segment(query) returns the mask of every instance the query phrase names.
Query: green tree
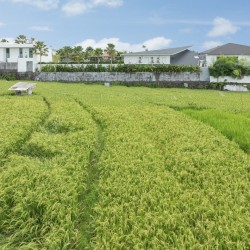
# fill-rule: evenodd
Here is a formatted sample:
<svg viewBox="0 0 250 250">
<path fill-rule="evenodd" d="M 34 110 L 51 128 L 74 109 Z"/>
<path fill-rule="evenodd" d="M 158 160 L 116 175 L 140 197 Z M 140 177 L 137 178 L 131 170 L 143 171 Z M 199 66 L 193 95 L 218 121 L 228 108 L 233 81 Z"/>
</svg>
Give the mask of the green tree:
<svg viewBox="0 0 250 250">
<path fill-rule="evenodd" d="M 47 56 L 49 51 L 47 46 L 46 46 L 44 42 L 40 41 L 36 41 L 33 47 L 33 54 L 36 54 L 40 56 L 40 61 L 39 59 L 40 65 L 40 72 L 41 70 L 41 60 L 42 56 Z"/>
<path fill-rule="evenodd" d="M 116 56 L 117 53 L 115 49 L 115 45 L 111 43 L 108 43 L 106 48 L 105 51 L 111 58 L 111 66 L 112 64 L 112 60 L 114 56 Z"/>
<path fill-rule="evenodd" d="M 234 78 L 238 78 L 239 79 L 245 76 L 245 75 L 249 75 L 250 71 L 250 69 L 246 62 L 243 60 L 237 60 L 239 59 L 235 56 L 219 56 L 213 65 L 209 67 L 209 71 L 210 75 L 217 78 L 221 77 L 230 76 Z"/>
<path fill-rule="evenodd" d="M 74 48 L 73 46 L 71 57 L 73 60 L 74 61 L 78 63 L 78 64 L 82 61 L 83 61 L 85 55 L 83 50 L 82 46 L 75 46 Z"/>
<path fill-rule="evenodd" d="M 4 43 L 8 43 L 9 41 L 6 39 L 4 38 L 0 40 L 2 41 L 0 42 Z"/>
<path fill-rule="evenodd" d="M 69 46 L 64 46 L 64 47 L 58 50 L 57 49 L 57 53 L 56 51 L 57 55 L 59 55 L 60 59 L 60 62 L 65 61 L 68 63 L 70 60 L 71 62 L 73 52 L 73 48 Z"/>
<path fill-rule="evenodd" d="M 23 44 L 27 43 L 27 37 L 24 35 L 20 35 L 16 38 L 15 43 L 19 44 Z"/>
<path fill-rule="evenodd" d="M 85 58 L 88 59 L 93 56 L 94 56 L 94 51 L 93 47 L 90 46 L 86 48 L 85 53 Z"/>
<path fill-rule="evenodd" d="M 103 53 L 103 49 L 99 48 L 96 48 L 94 51 L 94 56 L 98 57 L 97 58 L 97 59 L 98 65 L 100 60 L 100 55 L 101 57 Z"/>
</svg>

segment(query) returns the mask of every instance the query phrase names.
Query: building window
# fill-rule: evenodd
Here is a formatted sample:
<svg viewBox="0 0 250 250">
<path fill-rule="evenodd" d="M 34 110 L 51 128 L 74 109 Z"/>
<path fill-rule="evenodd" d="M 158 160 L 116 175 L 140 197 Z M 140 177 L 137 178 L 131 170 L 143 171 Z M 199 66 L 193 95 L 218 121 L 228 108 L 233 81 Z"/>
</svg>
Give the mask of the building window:
<svg viewBox="0 0 250 250">
<path fill-rule="evenodd" d="M 159 65 L 160 61 L 160 58 L 158 56 L 157 58 L 157 62 Z"/>
<path fill-rule="evenodd" d="M 21 48 L 19 48 L 19 58 L 23 58 L 23 49 Z"/>
<path fill-rule="evenodd" d="M 6 48 L 6 58 L 10 58 L 10 48 Z"/>
<path fill-rule="evenodd" d="M 31 48 L 29 48 L 29 58 L 33 58 L 33 49 Z"/>
<path fill-rule="evenodd" d="M 142 63 L 142 57 L 139 57 L 139 63 Z"/>
<path fill-rule="evenodd" d="M 151 63 L 154 63 L 154 57 L 151 57 Z"/>
</svg>

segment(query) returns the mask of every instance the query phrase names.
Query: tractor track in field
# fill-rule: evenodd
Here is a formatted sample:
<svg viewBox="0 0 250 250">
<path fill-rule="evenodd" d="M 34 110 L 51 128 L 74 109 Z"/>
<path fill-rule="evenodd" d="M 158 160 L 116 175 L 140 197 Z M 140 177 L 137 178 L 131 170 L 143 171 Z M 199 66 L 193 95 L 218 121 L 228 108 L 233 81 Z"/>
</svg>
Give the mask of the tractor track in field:
<svg viewBox="0 0 250 250">
<path fill-rule="evenodd" d="M 47 111 L 41 118 L 40 122 L 35 125 L 35 126 L 31 128 L 25 136 L 16 141 L 15 146 L 10 149 L 7 149 L 4 153 L 3 157 L 0 161 L 0 167 L 4 167 L 5 164 L 8 159 L 8 156 L 12 153 L 19 153 L 23 145 L 27 143 L 30 139 L 33 133 L 41 126 L 43 126 L 50 115 L 51 113 L 51 105 L 48 100 L 44 97 L 42 96 L 43 101 L 47 107 Z"/>
<path fill-rule="evenodd" d="M 99 119 L 91 108 L 75 98 L 76 102 L 86 111 L 91 115 L 93 121 L 95 122 L 97 130 L 97 135 L 95 144 L 93 149 L 90 153 L 89 157 L 89 161 L 87 165 L 87 180 L 85 181 L 86 185 L 86 189 L 80 194 L 79 199 L 80 206 L 82 210 L 81 216 L 78 221 L 78 228 L 80 233 L 79 242 L 75 248 L 80 250 L 85 249 L 91 249 L 91 240 L 95 233 L 95 229 L 93 219 L 94 213 L 93 209 L 98 200 L 98 184 L 100 172 L 98 165 L 100 158 L 102 154 L 105 142 L 104 133 L 104 126 L 103 122 Z"/>
</svg>

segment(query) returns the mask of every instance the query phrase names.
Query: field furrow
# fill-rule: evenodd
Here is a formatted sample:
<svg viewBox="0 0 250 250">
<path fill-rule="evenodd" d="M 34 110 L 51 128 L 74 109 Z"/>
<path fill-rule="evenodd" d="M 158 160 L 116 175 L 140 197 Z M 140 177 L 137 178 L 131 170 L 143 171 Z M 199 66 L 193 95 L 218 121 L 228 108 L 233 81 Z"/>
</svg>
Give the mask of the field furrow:
<svg viewBox="0 0 250 250">
<path fill-rule="evenodd" d="M 90 114 L 92 118 L 95 123 L 97 130 L 97 137 L 93 149 L 90 153 L 89 161 L 86 168 L 88 175 L 86 179 L 86 189 L 82 193 L 79 200 L 82 211 L 81 215 L 79 218 L 79 229 L 80 233 L 79 240 L 79 244 L 76 249 L 89 249 L 90 243 L 95 231 L 95 227 L 93 219 L 94 215 L 94 207 L 98 200 L 98 186 L 100 170 L 99 169 L 99 160 L 101 156 L 104 146 L 105 141 L 104 134 L 104 126 L 102 122 L 98 117 L 94 110 L 90 107 L 85 105 L 83 102 L 76 100 L 82 108 Z"/>
</svg>

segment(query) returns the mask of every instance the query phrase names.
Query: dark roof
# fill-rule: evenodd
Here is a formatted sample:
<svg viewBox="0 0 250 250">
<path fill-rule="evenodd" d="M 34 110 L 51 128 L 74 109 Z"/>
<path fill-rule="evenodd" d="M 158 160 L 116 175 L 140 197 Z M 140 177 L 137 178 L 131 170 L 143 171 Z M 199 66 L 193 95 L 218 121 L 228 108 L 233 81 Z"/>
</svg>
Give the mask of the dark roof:
<svg viewBox="0 0 250 250">
<path fill-rule="evenodd" d="M 174 55 L 186 50 L 191 47 L 193 46 L 186 46 L 184 47 L 173 48 L 158 50 L 145 51 L 137 52 L 133 52 L 125 54 L 122 56 L 126 56 L 143 55 Z"/>
<path fill-rule="evenodd" d="M 200 53 L 201 54 L 214 55 L 250 55 L 250 46 L 243 45 L 231 43 L 227 43 L 227 44 L 222 45 L 205 51 Z"/>
</svg>

